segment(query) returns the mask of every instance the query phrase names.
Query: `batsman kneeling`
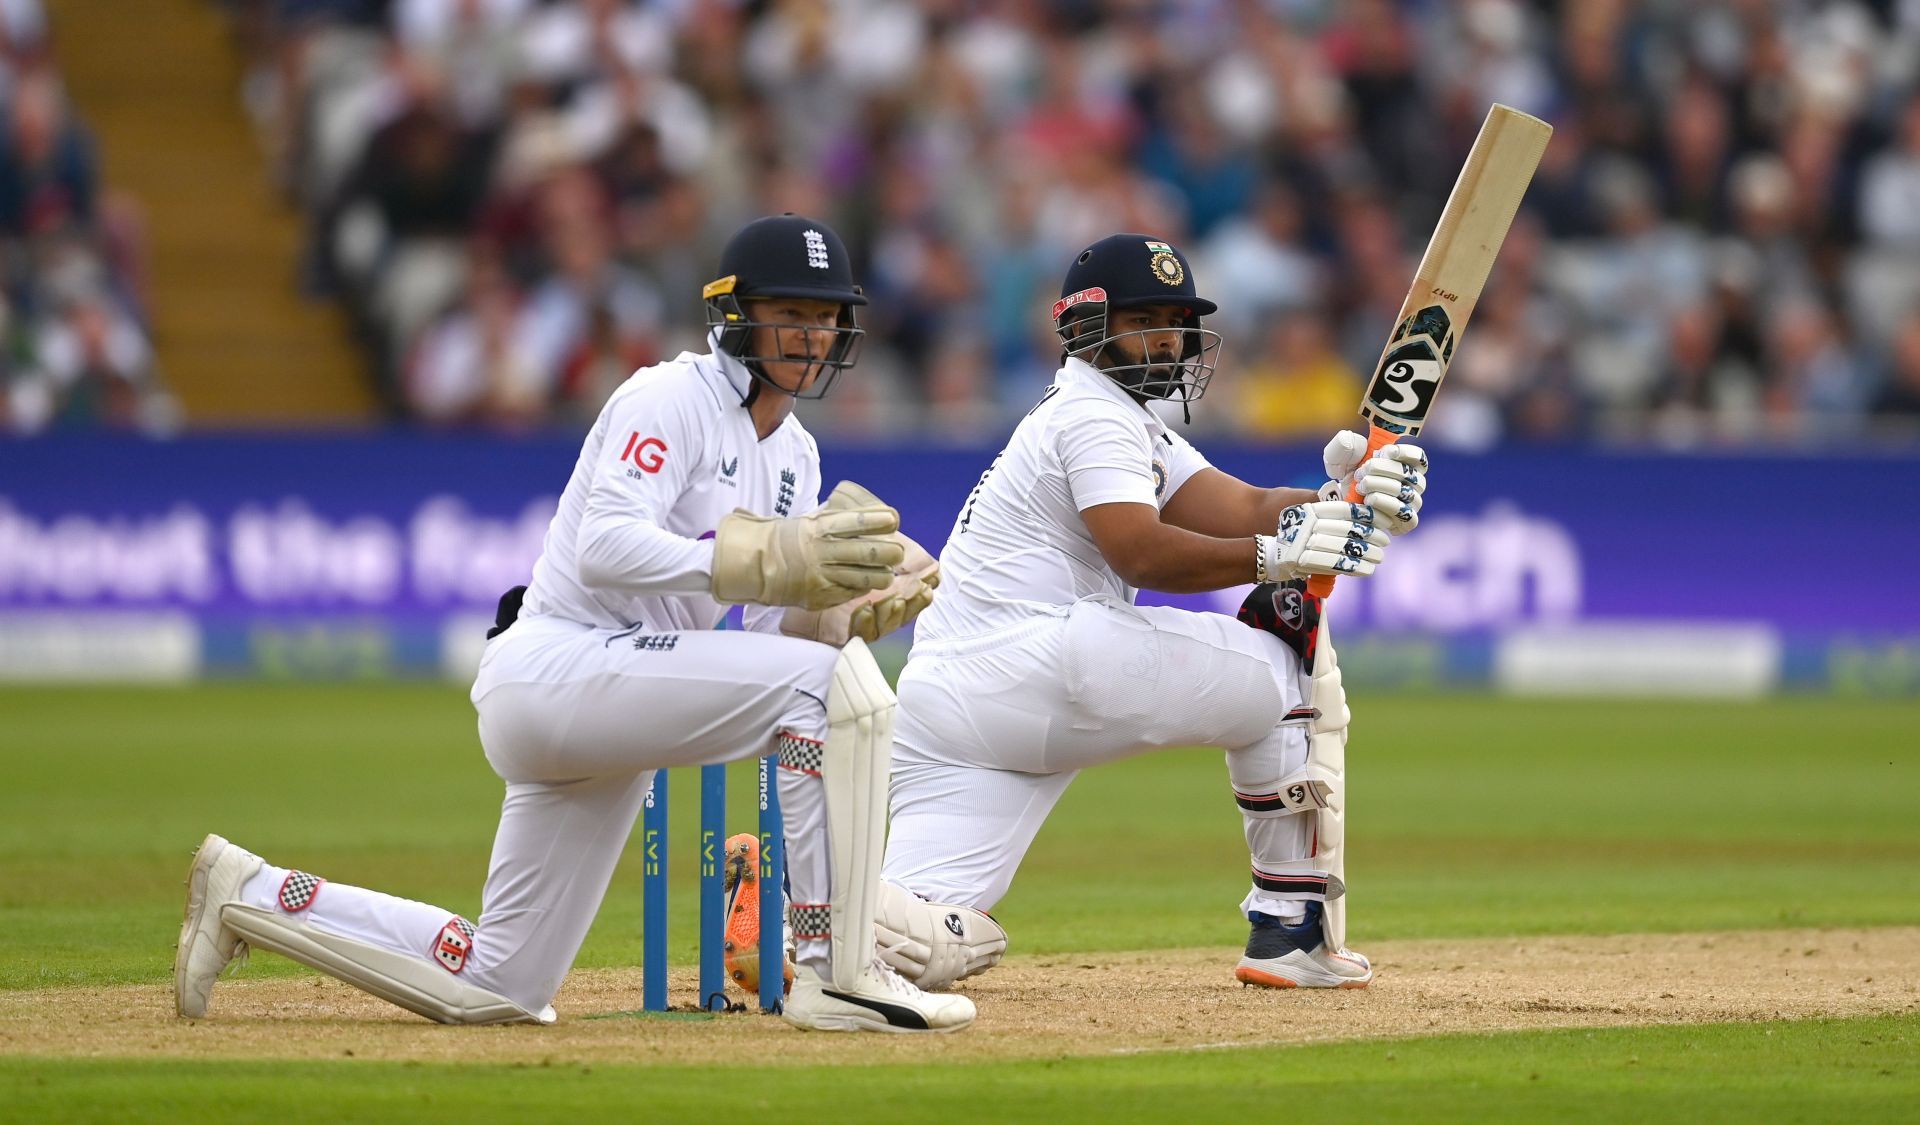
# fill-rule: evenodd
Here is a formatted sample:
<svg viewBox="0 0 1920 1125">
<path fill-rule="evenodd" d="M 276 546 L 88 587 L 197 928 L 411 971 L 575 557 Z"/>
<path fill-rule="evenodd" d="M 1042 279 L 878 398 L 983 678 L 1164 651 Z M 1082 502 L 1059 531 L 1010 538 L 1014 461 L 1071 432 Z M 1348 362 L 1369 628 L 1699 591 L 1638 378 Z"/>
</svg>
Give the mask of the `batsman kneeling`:
<svg viewBox="0 0 1920 1125">
<path fill-rule="evenodd" d="M 1080 769 L 1165 747 L 1222 747 L 1251 855 L 1252 887 L 1238 906 L 1253 926 L 1237 978 L 1269 987 L 1363 987 L 1373 978 L 1367 959 L 1345 948 L 1341 908 L 1344 744 L 1348 715 L 1338 667 L 1307 578 L 1371 575 L 1395 534 L 1417 525 L 1426 482 L 1426 457 L 1413 445 L 1390 446 L 1369 457 L 1361 435 L 1341 434 L 1327 448 L 1328 490 L 1260 489 L 1218 470 L 1146 405 L 1156 398 L 1191 406 L 1210 381 L 1220 338 L 1200 323 L 1216 306 L 1197 295 L 1185 257 L 1169 243 L 1143 235 L 1115 235 L 1086 248 L 1068 272 L 1053 315 L 1064 352 L 1057 377 L 964 502 L 941 556 L 942 593 L 922 617 L 899 685 L 888 840 L 879 921 L 884 959 L 923 988 L 938 988 L 994 965 L 1007 947 L 1007 934 L 987 912 L 1001 899 L 1045 818 Z M 1138 588 L 1193 593 L 1234 587 L 1257 582 L 1241 618 L 1133 604 Z"/>
<path fill-rule="evenodd" d="M 585 441 L 527 588 L 505 597 L 472 691 L 483 751 L 507 790 L 477 926 L 442 909 L 280 868 L 214 835 L 194 858 L 174 975 L 179 1015 L 204 1017 L 218 973 L 251 945 L 280 953 L 429 1018 L 448 1023 L 552 1022 L 554 998 L 597 912 L 656 769 L 778 754 L 797 969 L 782 1015 L 800 1027 L 829 1030 L 953 1031 L 975 1018 L 969 999 L 923 993 L 877 959 L 874 935 L 895 698 L 861 637 L 923 608 L 938 571 L 898 533 L 898 514 L 864 489 L 845 483 L 819 508 L 819 452 L 792 412 L 795 397 L 819 397 L 855 357 L 860 334 L 853 307 L 864 304 L 839 239 L 827 226 L 788 214 L 748 224 L 725 247 L 720 278 L 706 287 L 711 353 L 683 355 L 635 374 L 612 395 Z M 744 605 L 745 631 L 715 631 L 730 604 Z"/>
</svg>

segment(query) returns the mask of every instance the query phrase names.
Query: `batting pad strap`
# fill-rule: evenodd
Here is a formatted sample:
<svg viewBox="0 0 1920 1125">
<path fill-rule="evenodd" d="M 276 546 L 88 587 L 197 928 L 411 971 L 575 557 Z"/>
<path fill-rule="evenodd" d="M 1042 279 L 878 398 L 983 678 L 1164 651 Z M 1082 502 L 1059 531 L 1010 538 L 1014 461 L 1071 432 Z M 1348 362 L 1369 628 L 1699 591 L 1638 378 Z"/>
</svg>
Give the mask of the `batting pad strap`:
<svg viewBox="0 0 1920 1125">
<path fill-rule="evenodd" d="M 1286 785 L 1275 791 L 1267 792 L 1245 792 L 1235 789 L 1235 800 L 1243 811 L 1254 816 L 1283 816 L 1330 807 L 1330 786 L 1324 780 L 1312 780 Z"/>
<path fill-rule="evenodd" d="M 1338 877 L 1314 867 L 1312 860 L 1296 860 L 1273 864 L 1256 865 L 1252 869 L 1252 884 L 1259 890 L 1288 897 L 1316 900 L 1325 902 L 1337 899 L 1345 894 L 1344 884 Z"/>
<path fill-rule="evenodd" d="M 825 903 L 809 904 L 794 903 L 789 906 L 789 917 L 795 940 L 825 940 L 831 938 L 831 906 Z"/>
<path fill-rule="evenodd" d="M 1336 779 L 1309 761 L 1306 766 L 1282 779 L 1271 788 L 1263 787 L 1245 790 L 1236 787 L 1234 791 L 1236 803 L 1248 815 L 1258 817 L 1277 817 L 1336 807 L 1335 788 Z"/>
<path fill-rule="evenodd" d="M 805 738 L 791 732 L 784 731 L 779 734 L 777 757 L 778 764 L 783 768 L 815 777 L 820 777 L 824 753 L 823 742 Z"/>
</svg>

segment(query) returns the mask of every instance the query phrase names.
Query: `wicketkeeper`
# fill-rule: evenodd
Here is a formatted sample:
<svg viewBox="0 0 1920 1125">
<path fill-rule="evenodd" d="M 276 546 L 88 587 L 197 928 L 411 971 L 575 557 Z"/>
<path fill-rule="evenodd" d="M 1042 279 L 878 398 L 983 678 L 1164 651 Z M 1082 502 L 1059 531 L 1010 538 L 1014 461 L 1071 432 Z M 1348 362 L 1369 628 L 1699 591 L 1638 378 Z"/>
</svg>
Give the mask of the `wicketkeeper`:
<svg viewBox="0 0 1920 1125">
<path fill-rule="evenodd" d="M 932 560 L 898 533 L 898 514 L 864 489 L 844 483 L 822 508 L 818 448 L 792 412 L 796 397 L 820 397 L 857 356 L 861 296 L 840 239 L 827 225 L 789 214 L 749 223 L 724 248 L 719 278 L 705 287 L 711 353 L 687 354 L 636 373 L 612 395 L 586 438 L 524 595 L 506 597 L 472 689 L 483 750 L 507 788 L 477 926 L 443 909 L 277 867 L 214 835 L 195 855 L 175 969 L 179 1014 L 204 1017 L 217 974 L 249 945 L 275 951 L 432 1019 L 447 1023 L 552 1022 L 552 1002 L 595 916 L 655 771 L 779 753 L 797 970 L 784 1017 L 806 1029 L 950 1031 L 971 1023 L 975 1008 L 965 997 L 924 994 L 875 958 L 874 931 L 894 697 L 862 640 L 911 617 L 931 599 Z M 745 631 L 714 631 L 731 604 L 745 605 Z"/>
</svg>

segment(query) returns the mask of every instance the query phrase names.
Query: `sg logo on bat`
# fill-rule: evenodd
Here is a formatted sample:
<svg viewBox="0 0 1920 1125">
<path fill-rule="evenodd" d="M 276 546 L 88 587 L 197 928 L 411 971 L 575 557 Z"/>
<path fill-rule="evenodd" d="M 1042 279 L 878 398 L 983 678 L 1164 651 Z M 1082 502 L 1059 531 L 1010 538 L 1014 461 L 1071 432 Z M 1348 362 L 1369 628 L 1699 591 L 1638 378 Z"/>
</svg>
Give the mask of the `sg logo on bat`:
<svg viewBox="0 0 1920 1125">
<path fill-rule="evenodd" d="M 1367 415 L 1415 429 L 1424 423 L 1453 350 L 1454 336 L 1450 317 L 1444 308 L 1433 304 L 1406 318 L 1396 331 L 1366 392 Z"/>
</svg>

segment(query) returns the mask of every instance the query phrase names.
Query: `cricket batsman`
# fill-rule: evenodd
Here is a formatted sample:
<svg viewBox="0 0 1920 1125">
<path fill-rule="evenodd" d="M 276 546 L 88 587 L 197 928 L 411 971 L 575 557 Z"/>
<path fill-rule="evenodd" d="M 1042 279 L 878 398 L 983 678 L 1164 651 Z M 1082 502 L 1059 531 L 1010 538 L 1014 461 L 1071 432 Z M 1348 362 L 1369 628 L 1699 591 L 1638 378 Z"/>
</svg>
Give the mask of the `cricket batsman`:
<svg viewBox="0 0 1920 1125">
<path fill-rule="evenodd" d="M 874 938 L 894 697 L 863 642 L 911 617 L 931 600 L 932 560 L 898 533 L 898 513 L 861 488 L 846 483 L 821 507 L 817 445 L 792 412 L 796 397 L 820 397 L 855 360 L 861 335 L 854 309 L 865 304 L 841 240 L 827 225 L 791 213 L 748 223 L 724 247 L 719 278 L 705 287 L 710 347 L 637 372 L 612 394 L 585 440 L 527 587 L 504 597 L 472 690 L 483 753 L 507 788 L 477 925 L 442 909 L 275 866 L 215 835 L 194 856 L 174 974 L 179 1015 L 204 1018 L 217 974 L 251 945 L 274 951 L 429 1018 L 458 1025 L 555 1020 L 552 1002 L 589 929 L 656 770 L 778 754 L 797 969 L 783 1017 L 805 1029 L 940 1032 L 967 1027 L 976 1012 L 966 997 L 923 993 L 877 959 Z M 745 631 L 715 631 L 732 604 L 744 605 Z"/>
<path fill-rule="evenodd" d="M 1200 321 L 1217 307 L 1197 294 L 1187 258 L 1165 240 L 1123 233 L 1092 244 L 1071 265 L 1052 313 L 1064 354 L 1057 376 L 964 501 L 942 554 L 940 597 L 922 618 L 898 688 L 890 819 L 879 924 L 885 959 L 924 988 L 937 988 L 998 962 L 1007 934 L 987 913 L 1001 899 L 1041 824 L 1079 770 L 1163 747 L 1222 747 L 1251 856 L 1252 886 L 1239 905 L 1252 929 L 1236 978 L 1267 987 L 1364 987 L 1373 977 L 1368 959 L 1343 947 L 1339 843 L 1347 711 L 1332 650 L 1319 633 L 1318 601 L 1303 588 L 1311 575 L 1367 576 L 1381 563 L 1392 533 L 1413 528 L 1423 499 L 1426 457 L 1403 443 L 1365 459 L 1366 438 L 1343 432 L 1327 448 L 1331 484 L 1320 491 L 1255 487 L 1215 468 L 1147 406 L 1156 399 L 1190 407 L 1207 389 L 1221 340 Z M 1140 587 L 1185 594 L 1240 586 L 1257 583 L 1241 618 L 1133 604 Z M 1358 475 L 1362 502 L 1334 501 Z"/>
</svg>

